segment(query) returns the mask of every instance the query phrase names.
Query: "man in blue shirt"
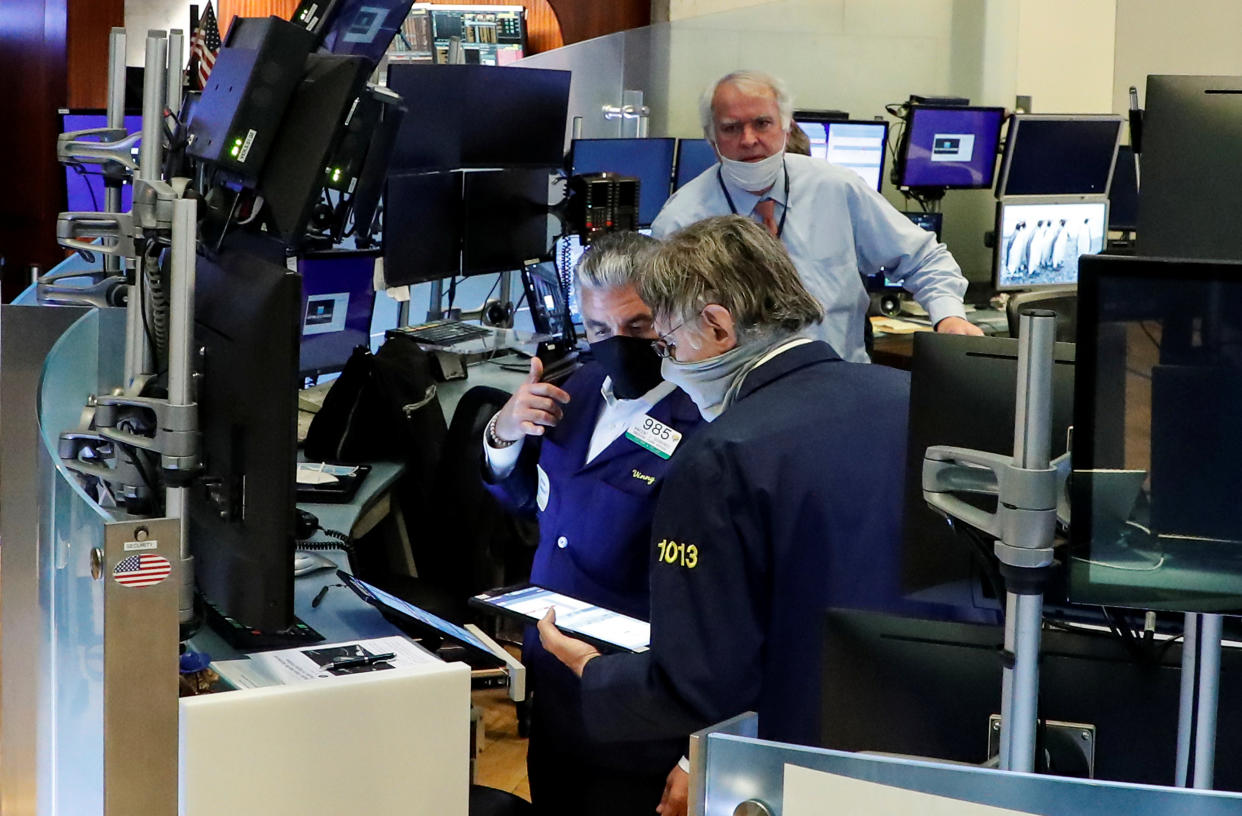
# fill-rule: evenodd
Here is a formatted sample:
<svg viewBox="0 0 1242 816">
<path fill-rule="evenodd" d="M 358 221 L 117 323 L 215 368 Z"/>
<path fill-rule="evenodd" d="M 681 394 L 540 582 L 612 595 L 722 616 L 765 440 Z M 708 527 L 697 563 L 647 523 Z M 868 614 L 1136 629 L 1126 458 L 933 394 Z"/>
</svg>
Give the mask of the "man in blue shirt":
<svg viewBox="0 0 1242 816">
<path fill-rule="evenodd" d="M 593 647 L 557 632 L 552 614 L 538 624 L 543 644 L 581 678 L 583 714 L 590 732 L 602 739 L 629 740 L 682 736 L 750 709 L 758 712 L 762 738 L 807 744 L 819 739 L 821 671 L 819 625 L 828 606 L 884 609 L 901 605 L 899 568 L 909 375 L 896 369 L 844 362 L 826 344 L 809 339 L 803 331 L 823 316 L 778 241 L 749 218 L 722 215 L 701 221 L 672 235 L 646 265 L 638 290 L 654 312 L 666 377 L 688 392 L 709 424 L 688 441 L 670 471 L 651 526 L 651 644 L 648 653 L 600 656 Z"/>
<path fill-rule="evenodd" d="M 788 154 L 784 151 L 792 120 L 792 100 L 781 81 L 762 72 L 740 71 L 725 76 L 706 91 L 700 103 L 700 115 L 706 138 L 715 146 L 720 162 L 692 180 L 671 197 L 651 226 L 657 239 L 706 217 L 731 213 L 747 216 L 767 227 L 785 245 L 807 289 L 823 305 L 826 320 L 810 331 L 848 361 L 867 362 L 863 331 L 869 299 L 860 274 L 873 274 L 884 268 L 887 279 L 899 281 L 928 313 L 937 331 L 961 334 L 983 334 L 965 319 L 962 299 L 968 285 L 956 262 L 934 235 L 914 225 L 853 172 L 807 156 Z"/>
<path fill-rule="evenodd" d="M 679 446 L 657 454 L 626 434 L 647 417 L 687 435 L 701 422 L 687 395 L 661 378 L 650 308 L 638 297 L 634 283 L 638 258 L 655 245 L 655 240 L 632 232 L 601 236 L 582 259 L 575 273 L 582 316 L 595 360 L 578 371 L 561 387 L 540 381 L 540 362 L 532 358 L 530 376 L 492 421 L 485 436 L 485 479 L 491 492 L 512 509 L 538 515 L 540 537 L 531 574 L 531 582 L 645 620 L 649 617 L 649 547 L 652 514 L 668 468 L 680 456 Z M 582 719 L 577 678 L 543 649 L 532 627 L 524 641 L 523 660 L 531 677 L 532 711 L 528 766 L 532 800 L 541 815 L 654 813 L 668 775 L 684 749 L 683 740 L 645 741 L 618 751 L 589 737 Z"/>
</svg>

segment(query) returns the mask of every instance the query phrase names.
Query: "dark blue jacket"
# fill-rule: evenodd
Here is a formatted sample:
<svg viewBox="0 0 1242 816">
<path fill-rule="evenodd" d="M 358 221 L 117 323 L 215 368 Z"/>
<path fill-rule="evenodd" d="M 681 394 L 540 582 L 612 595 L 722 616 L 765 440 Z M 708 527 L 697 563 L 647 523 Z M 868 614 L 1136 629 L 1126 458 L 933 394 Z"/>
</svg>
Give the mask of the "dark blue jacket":
<svg viewBox="0 0 1242 816">
<path fill-rule="evenodd" d="M 737 402 L 686 445 L 669 476 L 653 523 L 652 648 L 647 654 L 605 656 L 588 662 L 583 678 L 584 715 L 592 734 L 602 739 L 644 739 L 683 735 L 748 710 L 758 710 L 760 737 L 813 745 L 819 740 L 820 638 L 825 607 L 888 608 L 899 593 L 899 552 L 909 384 L 908 374 L 879 366 L 841 362 L 827 345 L 815 341 L 786 351 L 747 375 Z"/>
<path fill-rule="evenodd" d="M 685 437 L 668 460 L 621 436 L 589 463 L 584 465 L 595 424 L 604 404 L 600 388 L 606 375 L 598 364 L 587 364 L 562 386 L 571 396 L 562 421 L 541 439 L 528 439 L 512 475 L 488 488 L 508 509 L 538 514 L 539 538 L 530 582 L 645 620 L 649 617 L 649 561 L 652 515 L 668 469 L 686 447 L 691 431 L 702 422 L 696 407 L 685 393 L 676 389 L 647 412 L 651 417 L 681 432 Z M 550 729 L 555 729 L 560 747 L 594 753 L 601 764 L 632 768 L 639 756 L 619 756 L 587 741 L 581 719 L 577 678 L 541 647 L 533 626 L 526 633 L 523 656 L 536 697 L 549 704 L 536 704 Z M 685 745 L 668 757 L 668 750 L 658 750 L 651 763 L 669 771 Z M 541 469 L 547 480 L 547 505 L 541 512 L 537 505 Z"/>
</svg>

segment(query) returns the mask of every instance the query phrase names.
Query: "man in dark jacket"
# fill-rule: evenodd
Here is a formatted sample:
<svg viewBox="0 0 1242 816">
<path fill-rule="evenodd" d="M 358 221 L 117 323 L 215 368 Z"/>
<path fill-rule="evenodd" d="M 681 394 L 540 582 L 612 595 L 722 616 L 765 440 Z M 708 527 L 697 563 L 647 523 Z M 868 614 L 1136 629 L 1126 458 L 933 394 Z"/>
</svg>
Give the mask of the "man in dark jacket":
<svg viewBox="0 0 1242 816">
<path fill-rule="evenodd" d="M 685 435 L 701 422 L 690 398 L 660 377 L 660 360 L 650 343 L 655 336 L 650 308 L 637 296 L 634 284 L 637 258 L 652 248 L 656 241 L 633 232 L 602 236 L 583 257 L 575 274 L 581 311 L 595 361 L 576 372 L 561 388 L 540 381 L 540 361 L 532 359 L 531 375 L 490 423 L 485 438 L 485 478 L 491 492 L 510 508 L 537 514 L 541 534 L 531 574 L 531 582 L 644 620 L 649 616 L 648 580 L 651 519 L 667 468 L 680 456 L 680 444 L 662 452 L 642 446 L 630 431 L 649 418 Z M 615 814 L 654 813 L 667 778 L 684 749 L 677 740 L 647 741 L 620 752 L 589 737 L 582 721 L 577 678 L 542 648 L 532 628 L 522 650 L 533 693 L 528 768 L 532 799 L 541 814 Z"/>
<path fill-rule="evenodd" d="M 593 735 L 616 740 L 682 736 L 750 709 L 758 711 L 760 737 L 804 744 L 819 740 L 820 628 L 824 609 L 830 606 L 883 607 L 898 596 L 898 556 L 909 378 L 903 371 L 841 361 L 829 346 L 802 333 L 822 315 L 781 245 L 759 225 L 738 215 L 709 218 L 675 233 L 646 263 L 638 291 L 654 311 L 664 376 L 690 394 L 710 424 L 685 445 L 669 473 L 653 522 L 651 583 L 652 641 L 649 653 L 599 656 L 591 646 L 560 634 L 546 617 L 539 626 L 544 645 L 582 678 L 583 712 Z"/>
</svg>

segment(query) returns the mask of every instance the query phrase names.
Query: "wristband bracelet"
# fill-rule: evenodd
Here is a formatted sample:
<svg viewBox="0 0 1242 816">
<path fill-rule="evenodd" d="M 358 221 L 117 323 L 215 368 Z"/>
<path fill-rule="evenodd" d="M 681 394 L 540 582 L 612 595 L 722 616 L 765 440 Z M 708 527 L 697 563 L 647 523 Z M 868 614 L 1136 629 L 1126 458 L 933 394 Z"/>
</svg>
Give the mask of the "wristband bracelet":
<svg viewBox="0 0 1242 816">
<path fill-rule="evenodd" d="M 493 448 L 498 449 L 503 449 L 514 445 L 519 440 L 503 440 L 498 437 L 496 433 L 496 427 L 499 416 L 499 411 L 491 419 L 486 427 L 485 435 L 487 443 Z"/>
</svg>

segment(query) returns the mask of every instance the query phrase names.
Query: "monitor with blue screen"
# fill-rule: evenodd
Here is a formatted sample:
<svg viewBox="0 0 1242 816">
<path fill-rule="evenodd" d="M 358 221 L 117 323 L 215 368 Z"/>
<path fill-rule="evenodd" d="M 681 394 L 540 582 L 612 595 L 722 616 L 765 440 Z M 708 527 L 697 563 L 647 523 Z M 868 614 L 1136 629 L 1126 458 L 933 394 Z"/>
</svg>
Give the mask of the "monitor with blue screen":
<svg viewBox="0 0 1242 816">
<path fill-rule="evenodd" d="M 675 138 L 607 138 L 603 139 L 575 139 L 571 148 L 570 173 L 576 175 L 603 172 L 613 172 L 639 179 L 639 225 L 650 225 L 668 198 L 673 174 Z"/>
<path fill-rule="evenodd" d="M 888 124 L 881 121 L 819 120 L 804 117 L 794 119 L 809 138 L 811 157 L 823 159 L 834 165 L 852 170 L 878 191 L 882 188 L 882 174 L 887 138 Z"/>
<path fill-rule="evenodd" d="M 298 372 L 305 378 L 342 370 L 356 346 L 370 346 L 370 333 L 375 296 L 373 282 L 375 258 L 372 253 L 319 253 L 299 259 L 298 265 L 303 287 L 303 315 Z"/>
<path fill-rule="evenodd" d="M 714 167 L 719 162 L 714 147 L 705 139 L 683 139 L 678 139 L 678 156 L 674 190 L 678 190 L 688 182 L 710 168 Z"/>
<path fill-rule="evenodd" d="M 93 211 L 103 211 L 105 204 L 104 191 L 105 187 L 100 164 L 88 164 L 80 166 L 65 166 L 66 188 L 66 212 Z M 61 133 L 65 133 L 89 129 L 107 127 L 107 115 L 103 110 L 95 111 L 62 111 Z M 123 126 L 127 133 L 140 132 L 142 127 L 141 115 L 126 115 Z M 122 188 L 120 212 L 129 212 L 132 208 L 132 186 L 126 183 Z M 134 148 L 135 156 L 141 143 L 137 142 Z"/>
<path fill-rule="evenodd" d="M 907 188 L 941 188 L 964 189 L 991 187 L 994 179 L 1000 131 L 1005 111 L 998 107 L 940 106 L 914 105 L 910 110 L 897 160 L 899 186 Z"/>
</svg>

